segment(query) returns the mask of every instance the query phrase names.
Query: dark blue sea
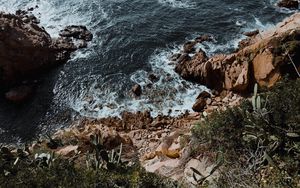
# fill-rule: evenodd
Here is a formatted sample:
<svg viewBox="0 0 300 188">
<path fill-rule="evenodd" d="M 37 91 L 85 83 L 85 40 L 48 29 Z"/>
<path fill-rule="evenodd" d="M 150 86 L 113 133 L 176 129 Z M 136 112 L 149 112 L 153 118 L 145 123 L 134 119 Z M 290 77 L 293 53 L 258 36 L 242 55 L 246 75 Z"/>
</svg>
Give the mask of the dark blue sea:
<svg viewBox="0 0 300 188">
<path fill-rule="evenodd" d="M 94 33 L 94 38 L 87 48 L 74 53 L 70 61 L 45 75 L 39 81 L 39 85 L 33 99 L 21 105 L 13 105 L 0 98 L 0 142 L 26 142 L 39 135 L 69 125 L 75 118 L 82 117 L 98 118 L 112 116 L 119 116 L 122 111 L 138 111 L 149 110 L 153 116 L 160 114 L 168 114 L 175 116 L 191 109 L 196 97 L 205 87 L 183 81 L 174 71 L 174 65 L 168 60 L 171 54 L 180 51 L 184 42 L 203 34 L 209 34 L 214 37 L 215 41 L 204 43 L 200 45 L 209 55 L 233 51 L 243 37 L 242 33 L 256 29 L 268 29 L 293 12 L 283 9 L 276 8 L 276 0 L 253 0 L 249 1 L 235 0 L 0 0 L 0 11 L 11 12 L 21 9 L 38 6 L 33 12 L 40 20 L 40 25 L 44 27 L 52 37 L 57 37 L 59 30 L 68 25 L 85 25 Z M 143 87 L 143 94 L 140 98 L 131 97 L 130 88 L 137 83 Z M 153 84 L 148 77 L 152 73 L 157 75 L 159 80 Z M 151 82 L 152 88 L 148 87 Z"/>
</svg>

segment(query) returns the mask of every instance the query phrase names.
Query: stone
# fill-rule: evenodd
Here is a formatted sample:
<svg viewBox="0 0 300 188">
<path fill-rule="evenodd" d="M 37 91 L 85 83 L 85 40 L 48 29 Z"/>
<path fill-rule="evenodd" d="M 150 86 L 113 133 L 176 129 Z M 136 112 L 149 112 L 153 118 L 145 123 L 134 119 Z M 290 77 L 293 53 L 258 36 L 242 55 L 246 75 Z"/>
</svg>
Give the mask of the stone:
<svg viewBox="0 0 300 188">
<path fill-rule="evenodd" d="M 140 85 L 138 84 L 137 84 L 132 87 L 132 91 L 136 96 L 140 96 L 142 93 L 142 89 Z"/>
<path fill-rule="evenodd" d="M 269 52 L 266 51 L 262 53 L 257 55 L 254 59 L 253 61 L 253 65 L 254 75 L 255 79 L 260 86 L 265 86 L 270 87 L 274 85 L 281 77 L 278 67 L 274 67 L 277 66 L 273 64 L 274 60 L 274 55 Z"/>
<path fill-rule="evenodd" d="M 151 72 L 148 76 L 148 79 L 152 82 L 157 82 L 159 79 L 160 78 L 156 75 L 152 73 Z"/>
<path fill-rule="evenodd" d="M 207 100 L 206 98 L 206 104 L 209 105 L 212 103 L 212 99 L 208 98 Z"/>
<path fill-rule="evenodd" d="M 254 31 L 244 32 L 243 35 L 250 37 L 257 36 L 255 35 L 259 34 L 259 30 L 252 30 Z"/>
<path fill-rule="evenodd" d="M 291 9 L 298 9 L 299 5 L 299 2 L 296 0 L 282 0 L 276 4 L 280 7 L 283 7 Z"/>
<path fill-rule="evenodd" d="M 197 99 L 195 104 L 193 105 L 192 109 L 196 112 L 202 112 L 204 109 L 206 105 L 206 100 L 204 98 L 200 98 L 198 99 Z"/>
<path fill-rule="evenodd" d="M 93 35 L 92 34 L 85 26 L 81 26 L 71 25 L 66 27 L 62 30 L 60 31 L 59 35 L 62 37 L 71 37 L 77 39 L 81 39 L 85 41 L 91 41 L 93 39 Z"/>
<path fill-rule="evenodd" d="M 198 180 L 202 178 L 203 177 L 196 173 L 190 168 L 193 168 L 199 172 L 204 176 L 208 176 L 214 167 L 215 165 L 209 163 L 208 160 L 209 159 L 203 159 L 199 160 L 195 159 L 191 159 L 185 166 L 184 173 L 184 177 L 187 182 L 192 184 L 193 185 L 198 185 L 198 183 L 194 178 L 194 177 Z M 206 180 L 212 183 L 214 179 L 216 179 L 219 175 L 218 171 L 216 171 L 211 175 L 206 179 Z"/>
<path fill-rule="evenodd" d="M 183 47 L 183 52 L 186 53 L 190 53 L 195 52 L 195 46 L 197 42 L 195 41 L 189 41 L 185 43 Z"/>
<path fill-rule="evenodd" d="M 202 35 L 198 37 L 195 39 L 196 42 L 201 43 L 206 41 L 209 42 L 213 40 L 212 36 L 208 35 Z"/>
<path fill-rule="evenodd" d="M 202 91 L 198 96 L 197 99 L 202 98 L 210 98 L 211 96 L 211 94 L 210 93 L 206 91 Z"/>
<path fill-rule="evenodd" d="M 78 146 L 69 145 L 69 146 L 64 147 L 60 149 L 57 151 L 55 152 L 59 155 L 67 156 L 74 155 L 78 149 Z"/>
</svg>

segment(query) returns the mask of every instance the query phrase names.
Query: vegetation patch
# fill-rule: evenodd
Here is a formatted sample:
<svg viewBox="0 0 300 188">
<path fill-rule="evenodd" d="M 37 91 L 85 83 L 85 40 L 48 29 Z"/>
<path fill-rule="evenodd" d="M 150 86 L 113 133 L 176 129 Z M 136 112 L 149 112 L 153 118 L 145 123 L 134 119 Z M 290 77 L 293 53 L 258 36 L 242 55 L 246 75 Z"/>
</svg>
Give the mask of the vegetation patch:
<svg viewBox="0 0 300 188">
<path fill-rule="evenodd" d="M 295 187 L 300 186 L 300 86 L 300 79 L 292 81 L 284 81 L 278 84 L 270 91 L 258 93 L 256 87 L 252 100 L 244 101 L 240 106 L 229 109 L 223 112 L 217 112 L 213 114 L 204 122 L 200 123 L 193 128 L 193 135 L 201 144 L 205 143 L 206 150 L 200 152 L 213 153 L 222 153 L 224 164 L 219 168 L 221 175 L 217 182 L 218 186 L 234 187 Z"/>
</svg>

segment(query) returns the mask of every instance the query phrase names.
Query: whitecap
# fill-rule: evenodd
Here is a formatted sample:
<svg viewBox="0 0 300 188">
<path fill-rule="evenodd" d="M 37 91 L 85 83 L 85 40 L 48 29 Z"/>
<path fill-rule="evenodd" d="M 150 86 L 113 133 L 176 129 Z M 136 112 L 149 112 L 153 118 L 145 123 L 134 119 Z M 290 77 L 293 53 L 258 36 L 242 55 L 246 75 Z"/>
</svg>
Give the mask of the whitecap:
<svg viewBox="0 0 300 188">
<path fill-rule="evenodd" d="M 158 0 L 159 3 L 164 5 L 169 6 L 173 8 L 185 8 L 187 9 L 196 8 L 197 3 L 190 1 L 192 0 Z"/>
<path fill-rule="evenodd" d="M 58 37 L 59 31 L 68 25 L 85 25 L 89 27 L 92 27 L 98 24 L 99 21 L 103 20 L 108 18 L 108 14 L 97 0 L 79 0 L 75 1 L 71 0 L 59 1 L 37 0 L 31 1 L 33 0 L 8 0 L 0 0 L 0 11 L 12 13 L 19 9 L 25 10 L 29 8 L 36 7 L 32 13 L 39 18 L 41 27 L 42 25 L 52 37 Z M 101 12 L 101 16 L 97 18 L 97 22 L 92 22 L 93 16 L 93 11 L 97 12 Z M 95 9 L 94 11 L 91 10 Z"/>
</svg>

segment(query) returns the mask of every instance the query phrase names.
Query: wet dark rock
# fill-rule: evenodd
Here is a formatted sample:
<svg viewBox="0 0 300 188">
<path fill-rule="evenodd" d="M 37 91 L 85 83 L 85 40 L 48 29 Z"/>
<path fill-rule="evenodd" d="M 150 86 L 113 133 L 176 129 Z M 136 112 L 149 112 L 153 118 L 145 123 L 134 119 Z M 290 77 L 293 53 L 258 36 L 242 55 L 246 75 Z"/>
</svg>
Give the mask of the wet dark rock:
<svg viewBox="0 0 300 188">
<path fill-rule="evenodd" d="M 137 84 L 132 87 L 132 91 L 136 96 L 140 96 L 142 93 L 142 89 L 140 85 L 138 84 Z"/>
<path fill-rule="evenodd" d="M 204 98 L 205 99 L 206 98 L 210 98 L 211 96 L 211 94 L 210 93 L 206 91 L 202 91 L 198 96 L 197 99 Z"/>
<path fill-rule="evenodd" d="M 208 42 L 213 41 L 213 37 L 209 35 L 204 35 L 197 37 L 195 40 L 196 42 L 201 43 L 207 41 Z"/>
<path fill-rule="evenodd" d="M 196 101 L 196 102 L 193 106 L 193 108 L 192 106 L 193 111 L 198 112 L 202 112 L 204 109 L 206 105 L 206 99 L 202 98 L 198 98 Z"/>
<path fill-rule="evenodd" d="M 159 79 L 160 78 L 156 75 L 152 73 L 148 75 L 149 80 L 152 82 L 157 82 Z"/>
<path fill-rule="evenodd" d="M 186 53 L 190 53 L 195 52 L 195 45 L 198 43 L 195 41 L 189 41 L 185 43 L 183 47 L 183 52 Z"/>
<path fill-rule="evenodd" d="M 281 0 L 278 4 L 279 7 L 283 7 L 291 9 L 298 9 L 299 5 L 299 2 L 295 0 Z"/>
<path fill-rule="evenodd" d="M 259 30 L 252 30 L 254 31 L 244 32 L 243 35 L 250 37 L 257 36 L 255 35 L 259 34 Z"/>
<path fill-rule="evenodd" d="M 81 39 L 85 41 L 91 41 L 93 37 L 92 33 L 84 26 L 80 26 L 70 25 L 72 26 L 68 26 L 61 31 L 60 31 L 59 35 L 62 37 L 72 37 L 76 39 Z"/>
</svg>

